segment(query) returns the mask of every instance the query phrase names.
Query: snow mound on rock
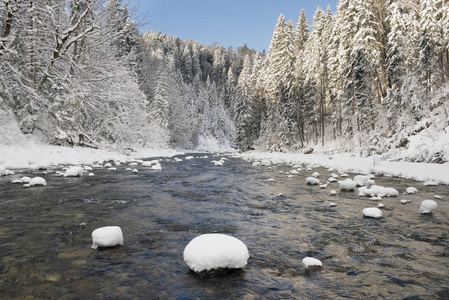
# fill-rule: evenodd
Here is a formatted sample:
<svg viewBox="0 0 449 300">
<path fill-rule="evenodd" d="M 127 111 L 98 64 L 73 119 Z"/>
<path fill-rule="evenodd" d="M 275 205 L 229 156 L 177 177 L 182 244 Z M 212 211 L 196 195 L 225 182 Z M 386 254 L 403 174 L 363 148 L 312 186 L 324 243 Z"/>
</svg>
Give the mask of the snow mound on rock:
<svg viewBox="0 0 449 300">
<path fill-rule="evenodd" d="M 92 233 L 92 237 L 93 243 L 91 248 L 96 249 L 99 247 L 113 247 L 119 245 L 123 245 L 123 236 L 121 228 L 118 226 L 108 226 L 95 229 Z"/>
<path fill-rule="evenodd" d="M 433 212 L 437 207 L 438 206 L 436 201 L 432 200 L 424 200 L 421 202 L 420 209 L 420 213 L 423 214 L 428 214 Z"/>
<path fill-rule="evenodd" d="M 184 250 L 184 260 L 191 270 L 198 272 L 223 268 L 227 268 L 231 269 L 242 268 L 246 266 L 249 253 L 245 244 L 237 238 L 223 234 L 218 234 L 214 233 L 201 235 L 191 240 Z"/>
</svg>

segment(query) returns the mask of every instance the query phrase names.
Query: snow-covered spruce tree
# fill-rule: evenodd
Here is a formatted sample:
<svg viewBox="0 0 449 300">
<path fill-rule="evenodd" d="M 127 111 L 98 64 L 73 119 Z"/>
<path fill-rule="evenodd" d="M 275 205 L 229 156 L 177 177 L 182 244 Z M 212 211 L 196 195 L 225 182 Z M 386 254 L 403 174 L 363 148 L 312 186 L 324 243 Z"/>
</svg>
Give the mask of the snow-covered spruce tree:
<svg viewBox="0 0 449 300">
<path fill-rule="evenodd" d="M 245 151 L 251 148 L 255 138 L 253 130 L 254 121 L 253 108 L 254 106 L 252 102 L 254 96 L 251 81 L 251 77 L 252 67 L 249 55 L 247 55 L 244 60 L 243 69 L 239 76 L 236 93 L 236 98 L 234 110 L 234 123 L 236 128 L 235 137 L 235 143 L 238 148 Z"/>
</svg>

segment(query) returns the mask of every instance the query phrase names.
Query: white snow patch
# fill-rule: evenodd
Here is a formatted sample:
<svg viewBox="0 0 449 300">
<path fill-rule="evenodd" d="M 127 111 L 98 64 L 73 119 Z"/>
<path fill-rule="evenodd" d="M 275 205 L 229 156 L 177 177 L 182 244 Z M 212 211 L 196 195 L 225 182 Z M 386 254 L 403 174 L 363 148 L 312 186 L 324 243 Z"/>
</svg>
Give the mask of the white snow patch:
<svg viewBox="0 0 449 300">
<path fill-rule="evenodd" d="M 121 228 L 118 226 L 108 226 L 95 229 L 92 233 L 92 237 L 93 243 L 91 248 L 96 249 L 99 247 L 113 247 L 119 245 L 123 245 L 123 236 Z"/>
<path fill-rule="evenodd" d="M 307 177 L 306 180 L 306 184 L 311 185 L 318 185 L 320 184 L 320 180 L 314 177 Z"/>
<path fill-rule="evenodd" d="M 428 214 L 433 212 L 438 206 L 436 201 L 432 200 L 424 200 L 421 202 L 420 209 L 420 213 L 423 214 Z"/>
<path fill-rule="evenodd" d="M 414 194 L 418 192 L 417 188 L 413 187 L 408 187 L 406 190 L 406 194 Z"/>
<path fill-rule="evenodd" d="M 47 184 L 45 179 L 41 177 L 36 177 L 32 178 L 29 182 L 29 185 L 32 186 L 46 186 L 46 184 Z"/>
<path fill-rule="evenodd" d="M 363 209 L 363 214 L 365 217 L 374 218 L 381 218 L 382 216 L 382 212 L 379 208 L 373 207 L 369 207 L 371 208 L 367 208 Z"/>
<path fill-rule="evenodd" d="M 184 260 L 191 270 L 198 272 L 209 270 L 224 268 L 234 269 L 238 268 L 242 268 L 246 266 L 249 253 L 245 244 L 237 238 L 228 235 L 215 233 L 201 235 L 191 240 L 184 250 Z"/>
<path fill-rule="evenodd" d="M 342 191 L 354 191 L 357 185 L 356 182 L 348 178 L 349 179 L 343 180 L 345 181 L 340 181 L 338 182 L 339 186 Z"/>
<path fill-rule="evenodd" d="M 82 176 L 82 174 L 84 170 L 84 168 L 79 166 L 72 166 L 66 170 L 64 174 L 64 177 L 75 177 Z"/>
<path fill-rule="evenodd" d="M 315 258 L 309 257 L 305 257 L 302 261 L 302 262 L 307 270 L 308 269 L 314 267 L 322 267 L 322 262 L 319 260 Z"/>
</svg>

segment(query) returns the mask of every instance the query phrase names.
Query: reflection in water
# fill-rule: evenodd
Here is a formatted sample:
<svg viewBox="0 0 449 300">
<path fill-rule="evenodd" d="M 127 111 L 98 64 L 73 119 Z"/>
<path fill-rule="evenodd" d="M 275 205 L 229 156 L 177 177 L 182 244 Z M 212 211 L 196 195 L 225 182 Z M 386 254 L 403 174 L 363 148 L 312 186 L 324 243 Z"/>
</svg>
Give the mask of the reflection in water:
<svg viewBox="0 0 449 300">
<path fill-rule="evenodd" d="M 418 194 L 403 196 L 412 201 L 405 205 L 400 203 L 401 197 L 384 199 L 383 219 L 374 220 L 361 217 L 363 208 L 378 205 L 366 198 L 359 198 L 356 192 L 342 192 L 330 197 L 329 190 L 339 188 L 334 182 L 326 189 L 305 185 L 305 179 L 313 172 L 303 171 L 291 178 L 282 173 L 290 170 L 291 166 L 253 168 L 250 163 L 231 157 L 221 168 L 211 165 L 212 158 L 206 159 L 196 158 L 182 162 L 162 161 L 162 172 L 140 167 L 138 173 L 131 173 L 121 166 L 115 171 L 95 169 L 95 177 L 67 178 L 53 176 L 56 169 L 42 176 L 47 179 L 47 186 L 27 189 L 11 184 L 13 177 L 0 177 L 0 298 L 44 298 L 79 299 L 122 298 L 199 299 L 225 298 L 262 299 L 298 298 L 360 298 L 449 297 L 449 276 L 448 203 L 449 191 L 447 186 L 425 187 L 420 183 L 394 178 L 376 177 L 377 184 L 395 188 L 401 193 L 410 185 L 418 186 Z M 189 241 L 200 234 L 218 232 L 235 236 L 247 245 L 250 255 L 246 269 L 216 274 L 200 275 L 190 272 L 181 255 Z M 95 228 L 116 224 L 123 229 L 125 245 L 116 248 L 91 250 L 91 233 Z M 435 194 L 442 195 L 437 211 L 432 215 L 419 215 L 419 205 L 422 199 L 432 199 Z M 307 255 L 322 260 L 324 267 L 320 272 L 305 273 L 301 260 Z M 332 172 L 319 168 L 320 178 L 329 178 Z M 329 207 L 330 202 L 338 203 L 338 207 Z M 18 177 L 31 173 L 18 173 Z"/>
</svg>

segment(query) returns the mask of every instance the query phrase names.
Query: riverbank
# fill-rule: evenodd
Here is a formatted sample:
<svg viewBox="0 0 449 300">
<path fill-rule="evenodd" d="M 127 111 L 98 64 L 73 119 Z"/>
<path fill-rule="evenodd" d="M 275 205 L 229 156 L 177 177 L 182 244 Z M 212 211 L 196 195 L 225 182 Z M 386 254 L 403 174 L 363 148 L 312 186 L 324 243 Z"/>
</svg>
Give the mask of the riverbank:
<svg viewBox="0 0 449 300">
<path fill-rule="evenodd" d="M 280 153 L 272 153 L 252 151 L 241 153 L 236 155 L 244 159 L 254 161 L 268 160 L 274 164 L 300 164 L 326 167 L 346 172 L 351 172 L 363 174 L 373 173 L 419 181 L 432 181 L 442 184 L 449 184 L 449 164 L 438 164 L 382 161 L 379 156 L 369 157 L 357 157 L 347 153 L 331 155 Z M 96 162 L 113 161 L 128 161 L 136 159 L 155 157 L 170 157 L 185 153 L 171 149 L 137 149 L 124 154 L 112 150 L 75 147 L 54 146 L 32 142 L 19 145 L 0 145 L 0 165 L 6 169 L 36 169 L 53 165 L 66 164 L 76 165 L 83 164 L 92 164 Z"/>
</svg>

